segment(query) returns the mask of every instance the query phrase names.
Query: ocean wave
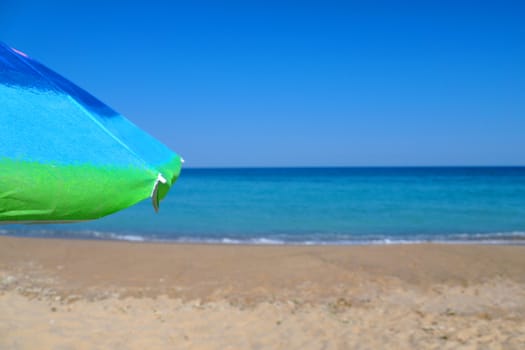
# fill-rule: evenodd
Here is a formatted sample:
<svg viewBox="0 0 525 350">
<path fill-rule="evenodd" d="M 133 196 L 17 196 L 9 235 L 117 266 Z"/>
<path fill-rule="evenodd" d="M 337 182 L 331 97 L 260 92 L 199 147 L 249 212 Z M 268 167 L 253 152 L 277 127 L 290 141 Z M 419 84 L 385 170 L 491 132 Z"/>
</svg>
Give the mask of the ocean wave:
<svg viewBox="0 0 525 350">
<path fill-rule="evenodd" d="M 99 239 L 118 240 L 137 242 L 143 242 L 147 240 L 147 238 L 143 236 L 138 235 L 126 234 L 119 234 L 111 232 L 93 231 L 85 231 L 84 234 L 90 234 L 94 237 Z"/>
<path fill-rule="evenodd" d="M 480 233 L 461 233 L 441 234 L 371 235 L 325 234 L 321 233 L 313 234 L 284 234 L 261 236 L 226 236 L 216 235 L 212 237 L 204 235 L 148 235 L 132 232 L 122 233 L 118 232 L 91 230 L 81 230 L 25 229 L 0 229 L 0 235 L 27 237 L 82 239 L 109 240 L 135 242 L 165 242 L 180 243 L 240 245 L 244 244 L 251 245 L 380 245 L 403 244 L 438 243 L 469 244 L 502 244 L 525 245 L 525 231 L 496 232 Z"/>
</svg>

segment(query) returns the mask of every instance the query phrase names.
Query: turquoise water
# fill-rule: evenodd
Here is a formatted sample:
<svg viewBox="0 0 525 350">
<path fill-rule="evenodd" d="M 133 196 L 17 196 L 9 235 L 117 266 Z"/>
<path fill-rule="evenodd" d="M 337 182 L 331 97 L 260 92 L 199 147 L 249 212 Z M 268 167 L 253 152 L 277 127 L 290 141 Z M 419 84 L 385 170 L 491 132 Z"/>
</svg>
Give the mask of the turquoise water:
<svg viewBox="0 0 525 350">
<path fill-rule="evenodd" d="M 509 167 L 453 168 L 441 167 L 437 168 L 287 168 L 221 169 L 184 169 L 179 180 L 163 202 L 159 213 L 155 215 L 149 201 L 98 221 L 64 225 L 5 226 L 0 228 L 2 234 L 63 237 L 200 242 L 251 243 L 351 244 L 434 241 L 448 241 L 525 244 L 525 167 Z"/>
</svg>

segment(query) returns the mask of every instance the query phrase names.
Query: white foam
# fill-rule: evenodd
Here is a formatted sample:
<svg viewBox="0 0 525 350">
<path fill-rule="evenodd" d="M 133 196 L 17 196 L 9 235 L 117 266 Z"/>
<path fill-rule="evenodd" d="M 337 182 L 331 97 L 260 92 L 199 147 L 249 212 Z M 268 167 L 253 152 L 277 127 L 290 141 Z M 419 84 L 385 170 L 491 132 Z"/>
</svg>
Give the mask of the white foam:
<svg viewBox="0 0 525 350">
<path fill-rule="evenodd" d="M 81 230 L 77 231 L 16 228 L 18 229 L 0 229 L 0 235 L 8 235 L 34 237 L 65 238 L 78 239 L 90 239 L 117 240 L 135 242 L 144 242 L 148 241 L 207 244 L 237 244 L 274 245 L 380 245 L 434 243 L 469 244 L 502 244 L 525 245 L 525 231 L 519 231 L 484 233 L 462 233 L 435 235 L 425 234 L 406 236 L 400 238 L 384 235 L 374 235 L 364 236 L 345 234 L 326 235 L 321 233 L 316 233 L 298 237 L 291 234 L 278 234 L 270 236 L 248 237 L 207 237 L 203 235 L 193 237 L 189 235 L 170 238 L 159 238 L 155 236 L 147 236 L 130 232 L 123 233 L 92 230 Z"/>
</svg>

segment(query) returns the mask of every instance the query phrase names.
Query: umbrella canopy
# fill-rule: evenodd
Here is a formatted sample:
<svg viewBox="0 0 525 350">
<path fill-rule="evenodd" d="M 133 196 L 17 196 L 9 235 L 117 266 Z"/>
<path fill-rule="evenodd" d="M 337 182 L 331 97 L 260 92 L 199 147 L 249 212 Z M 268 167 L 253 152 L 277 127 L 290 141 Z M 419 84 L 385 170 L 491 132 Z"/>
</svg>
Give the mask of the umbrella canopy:
<svg viewBox="0 0 525 350">
<path fill-rule="evenodd" d="M 13 222 L 54 222 L 75 221 L 95 219 L 117 211 L 151 197 L 156 211 L 159 203 L 179 176 L 182 158 L 118 113 L 88 93 L 27 55 L 0 42 L 0 223 Z"/>
</svg>

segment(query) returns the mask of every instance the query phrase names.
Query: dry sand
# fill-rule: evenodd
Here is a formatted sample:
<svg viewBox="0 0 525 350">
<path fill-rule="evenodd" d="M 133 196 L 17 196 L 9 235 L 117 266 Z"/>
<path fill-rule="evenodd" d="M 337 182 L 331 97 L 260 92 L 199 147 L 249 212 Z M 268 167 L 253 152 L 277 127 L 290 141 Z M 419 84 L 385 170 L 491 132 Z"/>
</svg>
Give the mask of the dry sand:
<svg viewBox="0 0 525 350">
<path fill-rule="evenodd" d="M 0 237 L 0 349 L 408 349 L 525 349 L 525 246 L 438 245 L 434 244 L 378 246 L 250 246 L 162 244 L 18 238 Z"/>
</svg>

